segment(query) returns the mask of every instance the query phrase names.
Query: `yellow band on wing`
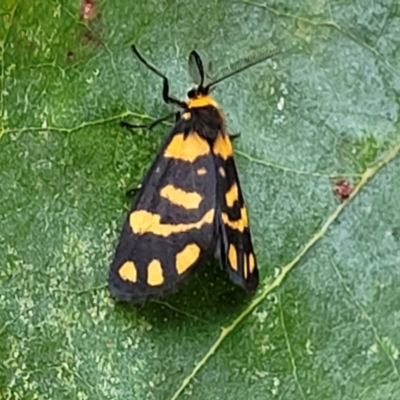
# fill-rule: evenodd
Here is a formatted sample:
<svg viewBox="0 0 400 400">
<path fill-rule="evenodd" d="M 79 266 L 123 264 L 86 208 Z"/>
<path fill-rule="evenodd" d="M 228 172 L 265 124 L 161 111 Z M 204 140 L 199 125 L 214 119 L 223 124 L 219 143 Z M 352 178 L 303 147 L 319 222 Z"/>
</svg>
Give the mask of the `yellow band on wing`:
<svg viewBox="0 0 400 400">
<path fill-rule="evenodd" d="M 186 136 L 182 133 L 177 134 L 172 138 L 170 142 L 165 149 L 163 155 L 164 157 L 169 158 L 177 159 L 183 161 L 193 162 L 199 157 L 208 155 L 210 152 L 210 147 L 206 140 L 202 138 L 195 132 L 189 132 Z"/>
<path fill-rule="evenodd" d="M 176 188 L 173 184 L 169 184 L 165 186 L 160 190 L 160 196 L 168 200 L 175 205 L 180 206 L 188 210 L 193 209 L 198 209 L 200 204 L 203 199 L 201 195 L 196 192 L 187 192 L 179 188 Z"/>
<path fill-rule="evenodd" d="M 215 141 L 213 147 L 213 153 L 218 156 L 225 160 L 233 156 L 233 150 L 232 146 L 231 141 L 228 135 L 220 133 L 219 133 L 216 140 Z"/>
<path fill-rule="evenodd" d="M 149 264 L 147 268 L 147 284 L 151 286 L 156 286 L 160 285 L 164 282 L 163 269 L 159 260 L 155 259 L 153 259 Z"/>
<path fill-rule="evenodd" d="M 225 194 L 225 198 L 226 204 L 228 207 L 233 207 L 234 203 L 238 200 L 239 196 L 238 186 L 237 185 L 235 181 L 230 188 Z"/>
<path fill-rule="evenodd" d="M 183 250 L 176 254 L 176 269 L 179 275 L 184 273 L 198 260 L 201 250 L 199 246 L 193 243 L 187 245 Z"/>
<path fill-rule="evenodd" d="M 227 213 L 222 213 L 222 219 L 223 223 L 230 227 L 230 228 L 241 232 L 242 233 L 247 227 L 248 229 L 248 220 L 247 211 L 244 205 L 241 209 L 241 215 L 240 219 L 236 220 L 233 221 L 229 219 L 229 217 Z"/>
<path fill-rule="evenodd" d="M 192 223 L 167 224 L 161 223 L 161 216 L 158 214 L 154 214 L 145 210 L 138 210 L 131 213 L 129 217 L 129 223 L 133 233 L 141 235 L 147 233 L 151 233 L 155 235 L 166 237 L 172 234 L 186 232 L 195 229 L 200 229 L 205 225 L 212 224 L 214 217 L 214 208 L 207 211 L 199 221 Z"/>
</svg>

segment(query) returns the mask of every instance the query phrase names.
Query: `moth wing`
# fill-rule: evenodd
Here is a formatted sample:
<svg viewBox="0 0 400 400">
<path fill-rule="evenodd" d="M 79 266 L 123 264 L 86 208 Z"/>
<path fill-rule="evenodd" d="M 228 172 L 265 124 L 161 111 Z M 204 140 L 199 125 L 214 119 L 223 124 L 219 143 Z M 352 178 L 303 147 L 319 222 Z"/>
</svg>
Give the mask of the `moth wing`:
<svg viewBox="0 0 400 400">
<path fill-rule="evenodd" d="M 195 132 L 181 133 L 175 128 L 165 142 L 150 169 L 125 221 L 110 269 L 109 278 L 109 289 L 115 298 L 126 301 L 143 301 L 147 299 L 160 297 L 177 289 L 180 283 L 193 269 L 199 261 L 215 250 L 216 220 L 216 178 L 214 160 L 209 144 Z"/>
<path fill-rule="evenodd" d="M 248 215 L 243 196 L 235 163 L 233 156 L 233 149 L 229 136 L 221 133 L 217 139 L 213 149 L 216 161 L 217 189 L 218 218 L 219 232 L 219 247 L 221 262 L 226 267 L 233 282 L 250 291 L 254 290 L 257 286 L 259 281 L 259 275 L 251 237 Z"/>
</svg>

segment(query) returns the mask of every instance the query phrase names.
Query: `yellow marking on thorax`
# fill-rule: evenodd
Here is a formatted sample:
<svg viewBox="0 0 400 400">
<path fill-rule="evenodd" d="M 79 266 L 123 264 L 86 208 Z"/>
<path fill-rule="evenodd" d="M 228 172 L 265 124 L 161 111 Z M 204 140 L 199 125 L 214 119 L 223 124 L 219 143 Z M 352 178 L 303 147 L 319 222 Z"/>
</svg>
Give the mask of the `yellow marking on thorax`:
<svg viewBox="0 0 400 400">
<path fill-rule="evenodd" d="M 128 281 L 136 284 L 137 280 L 137 270 L 135 264 L 131 261 L 127 261 L 119 268 L 118 273 L 122 280 Z"/>
<path fill-rule="evenodd" d="M 160 190 L 160 196 L 166 199 L 175 205 L 180 206 L 188 210 L 193 209 L 198 209 L 200 204 L 203 199 L 201 195 L 196 192 L 187 192 L 179 188 L 177 188 L 173 185 L 169 184 Z"/>
<path fill-rule="evenodd" d="M 131 213 L 129 217 L 129 223 L 133 233 L 141 235 L 147 233 L 151 233 L 155 235 L 166 237 L 172 234 L 180 233 L 189 231 L 193 229 L 201 229 L 204 225 L 213 223 L 214 217 L 214 209 L 207 211 L 199 221 L 192 223 L 170 224 L 166 223 L 166 224 L 160 222 L 161 218 L 160 214 L 154 214 L 145 210 L 138 210 Z"/>
<path fill-rule="evenodd" d="M 232 268 L 233 269 L 237 271 L 238 270 L 238 266 L 237 253 L 235 246 L 232 244 L 230 244 L 229 247 L 228 254 L 228 258 Z"/>
<path fill-rule="evenodd" d="M 189 120 L 191 117 L 191 113 L 189 112 L 184 112 L 181 116 L 181 118 L 185 120 Z"/>
<path fill-rule="evenodd" d="M 237 182 L 234 182 L 231 187 L 225 194 L 225 200 L 228 207 L 232 207 L 234 204 L 238 199 L 239 194 L 238 191 L 238 187 L 236 183 Z"/>
<path fill-rule="evenodd" d="M 219 174 L 223 177 L 225 178 L 226 177 L 226 173 L 224 168 L 223 167 L 219 167 Z"/>
<path fill-rule="evenodd" d="M 255 266 L 255 259 L 253 254 L 251 253 L 249 253 L 248 258 L 249 271 L 251 274 L 254 270 Z"/>
<path fill-rule="evenodd" d="M 199 157 L 203 156 L 208 155 L 210 151 L 210 147 L 206 140 L 202 139 L 196 132 L 191 132 L 186 136 L 182 133 L 177 134 L 172 138 L 170 143 L 167 146 L 164 152 L 163 156 L 167 158 L 171 158 L 178 159 L 184 161 L 193 162 Z"/>
<path fill-rule="evenodd" d="M 199 108 L 208 106 L 212 106 L 218 109 L 219 107 L 217 102 L 209 95 L 199 95 L 198 97 L 190 99 L 187 100 L 187 105 L 189 109 L 194 108 Z"/>
<path fill-rule="evenodd" d="M 161 285 L 164 281 L 163 270 L 160 261 L 156 259 L 153 259 L 149 264 L 147 268 L 147 283 L 152 286 L 154 286 Z"/>
<path fill-rule="evenodd" d="M 189 244 L 180 252 L 176 254 L 176 269 L 178 274 L 182 274 L 186 272 L 198 259 L 200 254 L 200 247 L 195 244 Z"/>
<path fill-rule="evenodd" d="M 241 209 L 241 216 L 239 220 L 231 221 L 227 213 L 222 213 L 222 219 L 224 223 L 232 229 L 237 230 L 243 233 L 246 228 L 248 228 L 248 218 L 246 208 L 243 206 Z"/>
<path fill-rule="evenodd" d="M 222 159 L 226 160 L 229 158 L 233 156 L 233 150 L 232 146 L 231 141 L 228 135 L 220 133 L 219 133 L 216 140 L 215 141 L 213 147 L 213 153 L 216 155 L 220 156 Z"/>
<path fill-rule="evenodd" d="M 248 273 L 248 264 L 246 254 L 242 254 L 243 256 L 243 274 L 245 279 L 247 279 Z"/>
<path fill-rule="evenodd" d="M 202 176 L 206 174 L 207 173 L 207 169 L 203 167 L 201 168 L 200 168 L 195 172 L 200 176 Z"/>
</svg>

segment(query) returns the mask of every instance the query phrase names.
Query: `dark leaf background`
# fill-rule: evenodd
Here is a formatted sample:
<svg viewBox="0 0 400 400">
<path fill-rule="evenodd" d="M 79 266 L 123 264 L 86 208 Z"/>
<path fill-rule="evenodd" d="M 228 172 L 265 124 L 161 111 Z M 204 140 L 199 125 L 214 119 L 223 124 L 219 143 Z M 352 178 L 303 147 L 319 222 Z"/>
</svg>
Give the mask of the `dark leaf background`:
<svg viewBox="0 0 400 400">
<path fill-rule="evenodd" d="M 400 399 L 400 295 L 400 164 L 399 101 L 400 79 L 400 6 L 393 0 L 338 1 L 326 0 L 252 2 L 211 0 L 202 1 L 122 0 L 111 1 L 45 0 L 30 1 L 2 0 L 0 7 L 0 261 L 0 398 L 9 399 L 359 399 Z M 170 110 L 161 100 L 161 80 L 141 65 L 129 50 L 132 42 L 170 78 L 172 91 L 181 98 L 191 83 L 187 71 L 187 56 L 193 48 L 212 63 L 213 74 L 246 57 L 281 47 L 280 55 L 219 85 L 214 95 L 226 112 L 230 132 L 242 134 L 235 144 L 237 163 L 248 207 L 262 282 L 253 298 L 234 288 L 217 264 L 205 265 L 178 293 L 162 301 L 136 306 L 115 304 L 105 287 L 109 264 L 129 202 L 124 191 L 140 182 L 170 126 L 161 124 L 153 131 L 126 132 L 118 123 L 124 118 L 134 123 L 146 123 Z M 341 199 L 334 189 L 339 179 L 354 187 L 350 199 Z"/>
</svg>

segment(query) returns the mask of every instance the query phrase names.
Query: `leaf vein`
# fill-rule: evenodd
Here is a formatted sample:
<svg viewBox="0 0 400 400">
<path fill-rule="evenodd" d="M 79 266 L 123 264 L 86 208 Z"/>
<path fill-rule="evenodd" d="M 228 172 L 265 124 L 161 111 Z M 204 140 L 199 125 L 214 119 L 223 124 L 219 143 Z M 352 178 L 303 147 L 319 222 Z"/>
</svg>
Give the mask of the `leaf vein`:
<svg viewBox="0 0 400 400">
<path fill-rule="evenodd" d="M 5 50 L 10 31 L 13 24 L 16 11 L 19 5 L 19 1 L 17 1 L 13 9 L 6 14 L 10 15 L 10 19 L 8 27 L 6 29 L 4 39 L 0 43 L 0 142 L 5 133 L 4 120 L 4 101 L 5 79 L 5 67 L 4 60 Z"/>
<path fill-rule="evenodd" d="M 302 387 L 298 378 L 297 372 L 297 368 L 295 360 L 290 342 L 288 333 L 286 327 L 283 312 L 282 304 L 281 300 L 281 296 L 279 294 L 279 301 L 280 319 L 282 328 L 284 335 L 287 348 L 289 356 L 292 366 L 292 371 L 294 379 L 303 400 L 306 400 Z"/>
<path fill-rule="evenodd" d="M 261 160 L 253 157 L 244 152 L 235 149 L 235 153 L 247 159 L 252 162 L 269 167 L 282 170 L 286 172 L 317 177 L 323 177 L 333 179 L 331 178 L 344 177 L 356 177 L 360 178 L 363 174 L 353 173 L 337 173 L 325 174 L 323 173 L 306 171 L 284 166 L 273 162 Z"/>
</svg>

